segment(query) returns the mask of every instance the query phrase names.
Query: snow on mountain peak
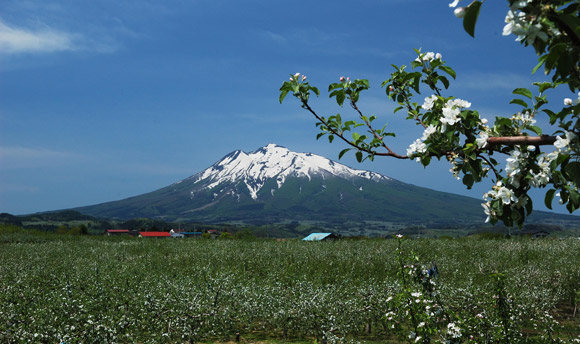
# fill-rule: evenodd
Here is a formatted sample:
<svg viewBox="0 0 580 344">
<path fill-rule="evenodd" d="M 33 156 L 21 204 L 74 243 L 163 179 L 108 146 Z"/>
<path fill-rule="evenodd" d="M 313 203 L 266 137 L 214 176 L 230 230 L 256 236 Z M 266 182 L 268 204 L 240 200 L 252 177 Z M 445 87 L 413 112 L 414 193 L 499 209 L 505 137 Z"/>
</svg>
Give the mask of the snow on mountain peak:
<svg viewBox="0 0 580 344">
<path fill-rule="evenodd" d="M 246 153 L 240 150 L 234 151 L 207 169 L 191 177 L 195 184 L 203 181 L 207 183 L 206 189 L 211 189 L 224 182 L 243 182 L 247 187 L 253 199 L 257 199 L 257 194 L 267 180 L 275 178 L 279 189 L 282 186 L 288 176 L 304 177 L 310 179 L 316 175 L 332 175 L 344 178 L 360 177 L 375 181 L 388 180 L 389 178 L 373 172 L 353 169 L 318 155 L 310 153 L 299 153 L 293 152 L 284 147 L 273 144 L 269 144 L 251 153 Z"/>
</svg>

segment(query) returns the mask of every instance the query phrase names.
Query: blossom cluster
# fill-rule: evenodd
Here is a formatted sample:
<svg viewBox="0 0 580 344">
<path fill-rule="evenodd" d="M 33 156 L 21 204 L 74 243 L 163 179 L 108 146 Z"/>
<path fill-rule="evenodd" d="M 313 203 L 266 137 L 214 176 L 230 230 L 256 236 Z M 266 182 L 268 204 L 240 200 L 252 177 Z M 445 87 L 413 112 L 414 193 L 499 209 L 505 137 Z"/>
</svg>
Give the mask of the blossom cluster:
<svg viewBox="0 0 580 344">
<path fill-rule="evenodd" d="M 431 125 L 425 126 L 425 129 L 421 138 L 414 141 L 407 150 L 407 156 L 411 158 L 416 156 L 418 154 L 424 154 L 427 150 L 427 146 L 424 141 L 428 140 L 435 132 L 444 133 L 448 127 L 460 122 L 461 118 L 460 114 L 462 110 L 471 107 L 471 103 L 461 99 L 450 99 L 444 103 L 441 109 L 441 115 L 439 119 L 440 126 Z M 421 108 L 426 111 L 431 111 L 435 109 L 435 105 L 443 99 L 436 95 L 432 95 L 429 97 L 425 98 Z M 418 157 L 416 160 L 421 161 Z"/>
<path fill-rule="evenodd" d="M 509 158 L 506 159 L 506 165 L 505 170 L 507 179 L 505 184 L 500 180 L 491 189 L 482 196 L 486 201 L 482 205 L 487 216 L 486 223 L 492 218 L 496 218 L 498 214 L 492 210 L 492 202 L 499 202 L 503 205 L 508 205 L 512 208 L 518 209 L 524 207 L 528 200 L 528 196 L 524 193 L 517 197 L 515 189 L 520 188 L 524 178 L 530 176 L 528 184 L 533 187 L 543 187 L 549 184 L 552 180 L 552 162 L 556 161 L 560 154 L 569 154 L 571 150 L 570 144 L 577 141 L 577 135 L 571 132 L 565 132 L 564 136 L 557 136 L 554 143 L 555 151 L 548 153 L 536 154 L 536 146 L 528 146 L 524 148 L 516 147 L 512 152 Z M 531 165 L 538 166 L 532 170 Z M 535 156 L 533 163 L 531 160 Z"/>
<path fill-rule="evenodd" d="M 415 61 L 420 62 L 431 62 L 434 60 L 441 60 L 442 58 L 442 54 L 438 53 L 430 52 L 426 52 L 428 53 L 425 53 L 416 58 Z"/>
<path fill-rule="evenodd" d="M 521 122 L 522 126 L 534 125 L 536 122 L 532 113 L 531 115 L 529 111 L 524 113 L 520 113 L 514 114 L 511 118 L 512 121 L 517 121 Z"/>
<path fill-rule="evenodd" d="M 516 41 L 522 41 L 526 40 L 532 45 L 538 39 L 544 42 L 548 41 L 549 37 L 547 31 L 554 35 L 559 35 L 560 33 L 557 29 L 550 27 L 545 29 L 539 21 L 537 17 L 529 14 L 524 11 L 525 7 L 532 3 L 532 0 L 521 0 L 513 2 L 510 6 L 505 18 L 505 25 L 502 33 L 504 37 L 513 34 L 517 36 Z M 467 12 L 467 7 L 457 7 L 461 0 L 454 0 L 448 7 L 455 8 L 454 13 L 458 18 L 463 18 Z"/>
</svg>

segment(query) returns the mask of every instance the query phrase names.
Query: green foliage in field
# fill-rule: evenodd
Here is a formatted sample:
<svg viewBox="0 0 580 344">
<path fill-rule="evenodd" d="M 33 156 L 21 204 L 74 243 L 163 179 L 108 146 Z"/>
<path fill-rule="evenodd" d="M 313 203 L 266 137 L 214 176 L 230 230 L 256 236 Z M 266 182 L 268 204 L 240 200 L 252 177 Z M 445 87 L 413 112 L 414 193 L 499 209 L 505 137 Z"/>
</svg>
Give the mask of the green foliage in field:
<svg viewBox="0 0 580 344">
<path fill-rule="evenodd" d="M 400 272 L 412 268 L 420 272 L 421 263 L 437 262 L 439 274 L 434 281 L 440 302 L 451 316 L 463 340 L 473 335 L 477 342 L 498 342 L 502 337 L 502 320 L 509 319 L 510 341 L 545 343 L 548 335 L 565 339 L 580 338 L 579 321 L 572 315 L 579 301 L 580 277 L 580 240 L 405 240 L 346 240 L 329 243 L 306 243 L 298 241 L 180 240 L 146 240 L 116 237 L 60 236 L 52 234 L 52 239 L 41 242 L 11 240 L 0 243 L 0 342 L 13 343 L 43 342 L 94 343 L 174 343 L 233 340 L 239 333 L 242 339 L 260 334 L 267 338 L 283 340 L 300 338 L 312 341 L 342 342 L 366 339 L 395 340 L 397 333 L 410 334 L 414 327 L 409 318 L 392 316 L 389 323 L 385 314 L 405 314 L 405 302 L 393 303 L 396 298 L 421 292 L 422 305 L 432 298 L 415 282 L 402 283 Z M 438 332 L 447 335 L 447 326 L 434 316 L 428 325 L 436 341 Z M 498 294 L 505 301 L 503 313 L 498 311 Z M 396 331 L 390 327 L 397 320 Z M 500 284 L 497 273 L 503 276 Z"/>
</svg>

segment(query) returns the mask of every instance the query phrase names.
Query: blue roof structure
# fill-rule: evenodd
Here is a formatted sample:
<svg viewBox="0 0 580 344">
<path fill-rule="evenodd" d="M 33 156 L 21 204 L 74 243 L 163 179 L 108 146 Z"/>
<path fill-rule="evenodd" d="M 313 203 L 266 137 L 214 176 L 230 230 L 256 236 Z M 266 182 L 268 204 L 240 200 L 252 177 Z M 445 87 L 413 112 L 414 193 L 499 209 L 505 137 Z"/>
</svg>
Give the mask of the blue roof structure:
<svg viewBox="0 0 580 344">
<path fill-rule="evenodd" d="M 333 233 L 312 233 L 306 237 L 301 240 L 306 241 L 321 241 L 327 238 L 328 237 L 333 235 Z"/>
</svg>

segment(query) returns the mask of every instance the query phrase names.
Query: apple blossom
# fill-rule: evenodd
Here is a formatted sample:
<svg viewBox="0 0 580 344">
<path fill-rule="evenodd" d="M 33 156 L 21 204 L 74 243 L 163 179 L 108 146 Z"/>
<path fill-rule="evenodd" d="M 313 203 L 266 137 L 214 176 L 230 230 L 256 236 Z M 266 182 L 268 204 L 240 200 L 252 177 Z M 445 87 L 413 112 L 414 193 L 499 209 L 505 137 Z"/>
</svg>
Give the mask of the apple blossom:
<svg viewBox="0 0 580 344">
<path fill-rule="evenodd" d="M 438 99 L 436 95 L 432 95 L 432 96 L 425 98 L 424 103 L 421 107 L 425 110 L 430 110 L 432 109 L 435 102 Z"/>
<path fill-rule="evenodd" d="M 489 136 L 488 133 L 484 131 L 480 131 L 479 135 L 478 133 L 478 138 L 476 138 L 476 142 L 477 146 L 481 149 L 486 147 Z"/>
<path fill-rule="evenodd" d="M 435 126 L 431 125 L 427 126 L 429 127 L 426 127 L 421 138 L 423 141 L 428 139 L 431 135 L 437 131 L 437 129 Z"/>
<path fill-rule="evenodd" d="M 466 7 L 459 7 L 455 9 L 453 13 L 458 18 L 462 18 L 466 16 L 467 11 Z"/>
</svg>

